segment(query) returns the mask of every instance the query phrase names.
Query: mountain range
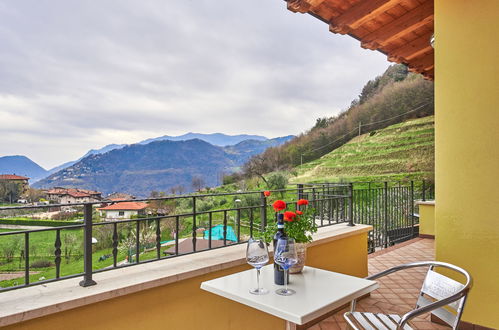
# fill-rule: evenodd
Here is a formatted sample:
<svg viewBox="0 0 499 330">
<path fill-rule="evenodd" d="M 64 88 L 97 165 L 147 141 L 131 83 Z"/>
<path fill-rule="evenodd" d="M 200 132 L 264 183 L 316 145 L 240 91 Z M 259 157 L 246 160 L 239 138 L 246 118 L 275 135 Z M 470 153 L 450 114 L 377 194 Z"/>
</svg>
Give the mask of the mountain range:
<svg viewBox="0 0 499 330">
<path fill-rule="evenodd" d="M 34 184 L 38 188 L 46 188 L 58 186 L 82 188 L 100 191 L 105 195 L 116 191 L 146 197 L 154 190 L 159 191 L 167 191 L 173 187 L 182 186 L 184 191 L 192 191 L 191 183 L 193 178 L 198 177 L 209 187 L 218 185 L 223 174 L 233 172 L 253 155 L 263 152 L 269 147 L 283 144 L 295 136 L 287 136 L 273 139 L 260 140 L 256 139 L 244 140 L 234 145 L 222 147 L 214 145 L 200 139 L 192 139 L 184 141 L 172 141 L 168 139 L 162 139 L 144 144 L 139 143 L 118 148 L 102 153 L 94 153 Z"/>
</svg>

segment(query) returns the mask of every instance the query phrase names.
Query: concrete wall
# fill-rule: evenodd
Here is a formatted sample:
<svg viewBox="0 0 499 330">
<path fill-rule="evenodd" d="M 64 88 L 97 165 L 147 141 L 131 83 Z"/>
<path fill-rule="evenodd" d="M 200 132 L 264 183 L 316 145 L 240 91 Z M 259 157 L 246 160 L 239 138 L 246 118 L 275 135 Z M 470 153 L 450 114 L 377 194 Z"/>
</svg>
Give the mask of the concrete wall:
<svg viewBox="0 0 499 330">
<path fill-rule="evenodd" d="M 474 278 L 475 282 L 462 320 L 489 327 L 499 328 L 499 148 L 499 17 L 499 0 L 436 0 L 435 4 L 436 104 L 435 118 L 436 180 L 436 259 L 458 265 L 468 270 Z"/>
<path fill-rule="evenodd" d="M 435 203 L 423 202 L 419 204 L 419 234 L 424 235 L 435 236 Z"/>
</svg>

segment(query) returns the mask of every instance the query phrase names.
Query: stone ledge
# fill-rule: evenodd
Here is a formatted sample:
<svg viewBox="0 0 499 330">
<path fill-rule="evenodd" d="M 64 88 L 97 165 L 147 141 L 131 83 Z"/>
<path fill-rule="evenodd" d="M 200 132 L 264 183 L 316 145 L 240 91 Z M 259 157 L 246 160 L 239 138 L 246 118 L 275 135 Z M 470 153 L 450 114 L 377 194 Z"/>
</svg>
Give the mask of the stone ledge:
<svg viewBox="0 0 499 330">
<path fill-rule="evenodd" d="M 152 262 L 136 266 L 113 270 L 95 274 L 93 278 L 99 284 L 85 288 L 78 285 L 81 278 L 69 279 L 42 285 L 0 293 L 0 327 L 95 303 L 144 290 L 173 283 L 191 278 L 241 265 L 246 264 L 245 254 L 246 244 L 239 244 L 218 249 L 206 251 L 175 258 Z M 311 246 L 322 244 L 370 231 L 373 227 L 366 225 L 357 225 L 351 228 L 344 223 L 318 229 Z"/>
<path fill-rule="evenodd" d="M 418 205 L 428 205 L 435 206 L 435 202 L 434 200 L 430 201 L 426 201 L 418 200 L 420 201 L 416 201 L 415 204 Z"/>
</svg>

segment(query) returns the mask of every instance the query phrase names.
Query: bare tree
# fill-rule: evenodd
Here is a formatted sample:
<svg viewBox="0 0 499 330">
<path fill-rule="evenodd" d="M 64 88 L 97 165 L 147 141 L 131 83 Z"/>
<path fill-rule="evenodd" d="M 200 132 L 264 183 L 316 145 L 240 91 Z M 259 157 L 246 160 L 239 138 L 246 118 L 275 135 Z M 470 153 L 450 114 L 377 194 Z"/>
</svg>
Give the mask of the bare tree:
<svg viewBox="0 0 499 330">
<path fill-rule="evenodd" d="M 192 185 L 193 189 L 199 192 L 205 185 L 204 179 L 199 176 L 193 176 L 192 181 Z"/>
</svg>

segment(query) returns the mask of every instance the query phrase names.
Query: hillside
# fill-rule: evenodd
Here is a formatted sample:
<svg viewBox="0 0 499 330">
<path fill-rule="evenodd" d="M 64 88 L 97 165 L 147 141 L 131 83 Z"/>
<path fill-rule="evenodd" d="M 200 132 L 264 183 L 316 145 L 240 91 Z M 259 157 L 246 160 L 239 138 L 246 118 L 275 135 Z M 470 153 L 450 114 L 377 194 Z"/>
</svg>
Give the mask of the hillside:
<svg viewBox="0 0 499 330">
<path fill-rule="evenodd" d="M 424 80 L 421 75 L 409 73 L 404 65 L 392 65 L 381 75 L 366 83 L 358 97 L 352 101 L 348 108 L 334 116 L 330 117 L 317 118 L 316 123 L 313 127 L 282 146 L 269 148 L 263 153 L 250 159 L 244 166 L 244 173 L 247 178 L 264 173 L 286 170 L 299 165 L 303 162 L 308 162 L 319 158 L 338 148 L 358 134 L 359 130 L 363 133 L 381 129 L 411 119 L 434 115 L 434 87 L 432 82 Z"/>
<path fill-rule="evenodd" d="M 430 116 L 422 118 L 410 120 L 359 136 L 354 138 L 339 148 L 325 155 L 318 159 L 304 164 L 296 168 L 297 176 L 293 178 L 291 182 L 317 182 L 347 180 L 361 181 L 368 180 L 392 180 L 432 178 L 434 171 L 434 116 Z"/>
<path fill-rule="evenodd" d="M 31 183 L 36 181 L 46 176 L 48 172 L 40 166 L 25 156 L 16 155 L 14 156 L 8 156 L 0 157 L 0 174 L 14 174 L 29 177 Z"/>
</svg>

